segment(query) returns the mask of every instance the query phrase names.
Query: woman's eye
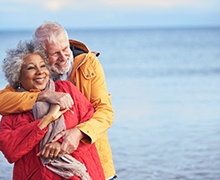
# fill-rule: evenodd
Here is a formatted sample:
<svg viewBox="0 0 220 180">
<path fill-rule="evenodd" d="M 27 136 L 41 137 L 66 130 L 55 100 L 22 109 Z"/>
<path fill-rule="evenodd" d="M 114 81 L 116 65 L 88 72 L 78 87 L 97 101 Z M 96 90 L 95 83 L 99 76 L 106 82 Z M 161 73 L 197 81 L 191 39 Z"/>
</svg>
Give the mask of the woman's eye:
<svg viewBox="0 0 220 180">
<path fill-rule="evenodd" d="M 41 65 L 41 68 L 45 68 L 46 67 L 45 63 L 44 65 Z"/>
<path fill-rule="evenodd" d="M 27 66 L 27 70 L 31 70 L 35 68 L 33 66 L 29 66 L 28 68 Z"/>
</svg>

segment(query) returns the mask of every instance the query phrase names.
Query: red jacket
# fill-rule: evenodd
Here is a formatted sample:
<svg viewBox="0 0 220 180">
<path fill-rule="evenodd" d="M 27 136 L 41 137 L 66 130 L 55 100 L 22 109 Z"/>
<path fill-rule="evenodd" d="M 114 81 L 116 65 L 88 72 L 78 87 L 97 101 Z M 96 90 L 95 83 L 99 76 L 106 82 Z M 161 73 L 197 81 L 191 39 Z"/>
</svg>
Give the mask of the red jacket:
<svg viewBox="0 0 220 180">
<path fill-rule="evenodd" d="M 8 115 L 2 117 L 0 124 L 0 149 L 10 163 L 14 163 L 13 178 L 15 180 L 35 179 L 48 180 L 59 180 L 63 178 L 54 173 L 49 170 L 41 164 L 40 158 L 35 155 L 39 152 L 39 143 L 46 133 L 48 128 L 41 130 L 38 126 L 39 120 L 34 120 L 33 116 L 31 112 L 24 112 L 24 113 Z M 66 126 L 67 129 L 74 127 L 80 123 L 84 122 L 92 117 L 94 111 L 92 106 L 89 102 L 79 91 L 73 84 L 67 81 L 55 81 L 56 91 L 63 92 L 68 92 L 72 97 L 74 101 L 74 107 L 72 108 L 73 114 L 69 111 L 64 114 Z M 100 180 L 105 179 L 103 171 L 98 154 L 96 148 L 94 144 L 85 144 L 80 142 L 79 146 L 76 151 L 73 152 L 72 155 L 74 157 L 85 165 L 89 173 L 93 180 Z M 79 180 L 79 178 L 75 176 L 70 179 L 73 180 Z"/>
</svg>

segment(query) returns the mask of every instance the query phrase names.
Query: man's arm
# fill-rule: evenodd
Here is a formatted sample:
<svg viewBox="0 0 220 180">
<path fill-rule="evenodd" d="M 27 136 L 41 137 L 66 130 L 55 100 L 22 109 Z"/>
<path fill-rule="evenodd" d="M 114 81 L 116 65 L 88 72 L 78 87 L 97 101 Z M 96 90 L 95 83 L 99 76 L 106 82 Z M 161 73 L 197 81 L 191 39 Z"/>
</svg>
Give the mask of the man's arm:
<svg viewBox="0 0 220 180">
<path fill-rule="evenodd" d="M 31 110 L 34 104 L 37 99 L 39 92 L 15 92 L 15 90 L 10 86 L 6 86 L 6 88 L 0 91 L 0 113 L 1 115 L 5 115 L 13 113 L 17 113 L 26 111 Z"/>
<path fill-rule="evenodd" d="M 68 93 L 56 92 L 47 91 L 37 92 L 16 92 L 11 86 L 7 86 L 6 88 L 0 91 L 0 113 L 1 115 L 5 115 L 13 113 L 20 113 L 26 111 L 28 111 L 32 109 L 35 102 L 36 101 L 46 101 L 52 104 L 56 104 L 60 105 L 61 109 L 68 109 L 72 107 L 73 103 L 73 101 L 71 97 Z"/>
<path fill-rule="evenodd" d="M 103 135 L 112 124 L 114 119 L 114 113 L 111 102 L 111 97 L 107 90 L 106 85 L 104 72 L 102 66 L 98 60 L 94 60 L 94 64 L 91 65 L 94 67 L 96 76 L 92 78 L 91 84 L 85 82 L 84 86 L 86 92 L 83 91 L 83 93 L 86 97 L 92 104 L 95 110 L 95 112 L 91 118 L 88 117 L 89 120 L 81 123 L 77 126 L 71 129 L 62 132 L 56 135 L 53 141 L 54 142 L 63 137 L 62 150 L 63 153 L 70 153 L 77 149 L 78 145 L 81 139 L 85 143 L 93 143 L 97 140 L 103 136 Z M 81 89 L 79 83 L 76 88 Z M 91 88 L 85 85 L 91 85 Z M 85 93 L 91 92 L 91 94 L 87 94 Z M 76 102 L 80 102 L 77 99 Z M 80 116 L 80 120 L 82 120 Z M 79 82 L 82 83 L 84 82 Z"/>
<path fill-rule="evenodd" d="M 91 143 L 93 143 L 97 140 L 102 137 L 105 132 L 111 127 L 114 119 L 114 113 L 111 102 L 111 96 L 108 92 L 106 85 L 105 76 L 103 69 L 99 61 L 100 60 L 94 59 L 92 66 L 94 67 L 96 76 L 92 78 L 91 85 L 91 93 L 90 98 L 86 97 L 90 100 L 95 110 L 95 111 L 92 117 L 87 121 L 77 126 L 81 131 L 91 139 Z"/>
</svg>

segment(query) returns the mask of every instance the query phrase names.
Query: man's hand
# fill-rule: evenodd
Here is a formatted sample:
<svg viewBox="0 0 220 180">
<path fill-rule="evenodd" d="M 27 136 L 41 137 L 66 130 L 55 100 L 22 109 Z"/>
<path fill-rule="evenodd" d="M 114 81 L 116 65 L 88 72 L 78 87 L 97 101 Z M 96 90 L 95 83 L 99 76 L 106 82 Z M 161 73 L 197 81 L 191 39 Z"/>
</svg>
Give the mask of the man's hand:
<svg viewBox="0 0 220 180">
<path fill-rule="evenodd" d="M 65 154 L 65 153 L 69 154 L 76 150 L 77 149 L 81 139 L 84 137 L 84 134 L 76 127 L 73 128 L 65 131 L 63 131 L 56 135 L 52 142 L 54 142 L 61 138 L 62 136 L 63 140 L 61 147 L 61 153 Z"/>
<path fill-rule="evenodd" d="M 44 91 L 40 92 L 38 96 L 37 101 L 44 101 L 48 102 L 52 104 L 57 104 L 59 105 L 61 110 L 66 109 L 70 109 L 73 105 L 74 103 L 72 98 L 69 93 L 57 92 L 47 91 Z"/>
</svg>

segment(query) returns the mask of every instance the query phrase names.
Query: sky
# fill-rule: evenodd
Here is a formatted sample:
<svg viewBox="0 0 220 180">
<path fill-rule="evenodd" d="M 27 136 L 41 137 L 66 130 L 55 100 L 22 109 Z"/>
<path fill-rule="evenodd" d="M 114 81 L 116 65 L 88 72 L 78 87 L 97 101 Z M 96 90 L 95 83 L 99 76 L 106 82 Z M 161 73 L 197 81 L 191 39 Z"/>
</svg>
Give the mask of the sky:
<svg viewBox="0 0 220 180">
<path fill-rule="evenodd" d="M 220 26 L 220 0 L 0 0 L 0 30 L 17 29 L 34 29 L 45 21 L 55 21 L 67 28 L 73 28 L 77 29 L 88 28 L 113 28 L 158 27 L 181 27 Z"/>
</svg>

